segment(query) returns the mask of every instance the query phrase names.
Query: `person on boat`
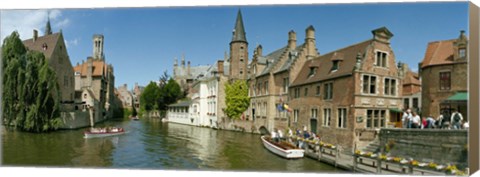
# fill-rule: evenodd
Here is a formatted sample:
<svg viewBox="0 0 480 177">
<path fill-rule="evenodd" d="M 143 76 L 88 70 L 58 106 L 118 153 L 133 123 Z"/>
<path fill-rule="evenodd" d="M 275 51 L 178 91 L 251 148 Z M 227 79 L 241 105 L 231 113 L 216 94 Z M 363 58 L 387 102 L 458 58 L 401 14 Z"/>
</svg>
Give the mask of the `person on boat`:
<svg viewBox="0 0 480 177">
<path fill-rule="evenodd" d="M 283 140 L 285 138 L 281 130 L 279 128 L 278 131 L 278 138 L 279 140 Z"/>
<path fill-rule="evenodd" d="M 271 133 L 271 137 L 274 142 L 278 142 L 278 138 L 277 131 L 275 128 Z"/>
</svg>

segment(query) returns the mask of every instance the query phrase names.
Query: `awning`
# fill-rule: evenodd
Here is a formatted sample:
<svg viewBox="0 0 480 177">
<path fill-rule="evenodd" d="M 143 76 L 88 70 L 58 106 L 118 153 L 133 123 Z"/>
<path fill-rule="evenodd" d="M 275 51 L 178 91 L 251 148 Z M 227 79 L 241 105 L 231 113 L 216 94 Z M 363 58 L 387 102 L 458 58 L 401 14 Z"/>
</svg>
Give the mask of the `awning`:
<svg viewBox="0 0 480 177">
<path fill-rule="evenodd" d="M 399 113 L 403 113 L 403 111 L 399 109 L 395 108 L 390 108 L 389 110 L 392 112 Z"/>
<path fill-rule="evenodd" d="M 468 92 L 458 92 L 456 93 L 445 100 L 446 101 L 454 102 L 455 101 L 467 101 L 468 99 Z"/>
</svg>

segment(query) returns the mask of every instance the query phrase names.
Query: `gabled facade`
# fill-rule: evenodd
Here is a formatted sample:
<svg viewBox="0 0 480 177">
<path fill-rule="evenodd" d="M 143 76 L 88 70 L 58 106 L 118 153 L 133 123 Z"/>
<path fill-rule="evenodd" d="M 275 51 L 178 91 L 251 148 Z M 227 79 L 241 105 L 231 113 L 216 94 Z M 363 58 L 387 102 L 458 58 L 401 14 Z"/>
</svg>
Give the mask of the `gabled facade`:
<svg viewBox="0 0 480 177">
<path fill-rule="evenodd" d="M 50 22 L 48 19 L 46 30 L 44 36 L 39 36 L 37 30 L 33 30 L 33 38 L 25 40 L 24 39 L 23 43 L 29 51 L 30 50 L 38 51 L 43 53 L 50 67 L 55 71 L 60 93 L 61 111 L 73 111 L 73 106 L 75 90 L 74 89 L 75 85 L 73 76 L 74 74 L 73 68 L 71 63 L 69 57 L 64 40 L 62 32 L 52 33 L 50 26 Z"/>
<path fill-rule="evenodd" d="M 276 50 L 273 52 L 264 56 L 262 54 L 263 48 L 259 45 L 255 50 L 250 69 L 248 80 L 249 86 L 249 94 L 251 98 L 251 103 L 247 113 L 247 119 L 252 121 L 257 127 L 264 126 L 270 131 L 274 128 L 284 129 L 291 125 L 290 116 L 288 112 L 288 88 L 294 78 L 299 72 L 305 61 L 319 55 L 315 45 L 314 28 L 310 25 L 306 30 L 305 42 L 297 47 L 296 40 L 296 34 L 293 30 L 288 33 L 288 41 L 286 46 Z"/>
<path fill-rule="evenodd" d="M 402 79 L 395 62 L 395 56 L 390 44 L 390 39 L 393 35 L 387 28 L 383 27 L 372 31 L 374 38 L 328 53 L 305 62 L 300 71 L 289 88 L 289 106 L 292 111 L 291 115 L 293 128 L 301 129 L 303 126 L 307 126 L 309 131 L 319 134 L 323 141 L 338 145 L 348 153 L 356 147 L 366 145 L 363 141 L 370 141 L 374 139 L 379 128 L 386 127 L 391 122 L 396 122 L 398 118 L 391 113 L 390 109 L 397 109 L 401 108 Z"/>
<path fill-rule="evenodd" d="M 419 65 L 422 84 L 422 114 L 437 117 L 444 112 L 450 114 L 453 108 L 463 114 L 464 119 L 468 120 L 467 112 L 467 86 L 468 58 L 467 54 L 468 46 L 468 40 L 464 31 L 461 31 L 459 37 L 455 39 L 431 42 L 427 46 L 424 59 Z M 454 99 L 448 99 L 451 97 L 457 95 L 458 93 L 459 97 Z"/>
</svg>

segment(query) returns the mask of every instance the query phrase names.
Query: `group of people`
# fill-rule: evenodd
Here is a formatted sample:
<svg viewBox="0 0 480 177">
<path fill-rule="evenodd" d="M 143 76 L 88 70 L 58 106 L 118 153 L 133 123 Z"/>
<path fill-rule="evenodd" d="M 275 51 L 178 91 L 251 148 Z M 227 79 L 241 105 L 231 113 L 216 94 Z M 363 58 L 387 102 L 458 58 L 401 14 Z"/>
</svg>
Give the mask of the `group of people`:
<svg viewBox="0 0 480 177">
<path fill-rule="evenodd" d="M 304 145 L 303 141 L 296 141 L 296 142 L 292 140 L 292 137 L 296 136 L 305 139 L 313 140 L 317 140 L 320 138 L 314 132 L 308 131 L 306 126 L 304 126 L 302 131 L 298 129 L 297 128 L 295 132 L 291 129 L 289 128 L 288 130 L 284 131 L 281 130 L 276 128 L 270 133 L 271 135 L 271 137 L 274 142 L 278 142 L 284 140 L 294 144 L 298 147 L 302 149 Z"/>
<path fill-rule="evenodd" d="M 420 117 L 417 112 L 413 112 L 409 109 L 406 109 L 403 113 L 402 118 L 402 122 L 403 128 L 412 128 L 425 129 L 429 128 L 431 129 L 435 128 L 442 129 L 468 129 L 469 126 L 468 121 L 465 121 L 461 113 L 454 109 L 451 115 L 447 111 L 443 111 L 436 119 L 430 115 L 426 117 Z"/>
</svg>

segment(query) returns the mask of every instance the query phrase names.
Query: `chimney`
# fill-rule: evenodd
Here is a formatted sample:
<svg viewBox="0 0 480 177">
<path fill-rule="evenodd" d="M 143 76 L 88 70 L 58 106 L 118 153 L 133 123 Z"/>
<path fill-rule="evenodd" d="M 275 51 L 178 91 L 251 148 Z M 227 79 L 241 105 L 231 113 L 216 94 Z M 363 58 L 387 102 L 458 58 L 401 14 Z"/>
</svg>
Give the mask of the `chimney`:
<svg viewBox="0 0 480 177">
<path fill-rule="evenodd" d="M 316 52 L 315 47 L 316 49 L 315 34 L 315 30 L 313 26 L 311 24 L 306 30 L 306 35 L 305 42 L 307 50 L 307 56 L 306 54 L 307 60 L 312 59 L 313 59 L 314 56 L 316 56 Z"/>
<path fill-rule="evenodd" d="M 190 61 L 188 61 L 187 64 L 187 75 L 191 75 L 191 74 L 190 71 L 191 73 L 190 66 Z"/>
<path fill-rule="evenodd" d="M 221 74 L 225 73 L 224 72 L 224 60 L 218 60 L 217 65 L 218 69 L 218 73 Z"/>
<path fill-rule="evenodd" d="M 33 42 L 35 42 L 37 40 L 38 36 L 38 31 L 34 29 L 33 32 Z"/>
<path fill-rule="evenodd" d="M 183 52 L 182 54 L 181 63 L 183 70 L 185 67 L 185 56 Z"/>
<path fill-rule="evenodd" d="M 262 45 L 259 45 L 257 48 L 257 54 L 258 56 L 262 56 L 263 54 L 262 55 L 263 49 Z"/>
<path fill-rule="evenodd" d="M 288 39 L 288 48 L 292 50 L 296 48 L 296 34 L 292 29 L 288 34 L 289 38 Z"/>
</svg>

